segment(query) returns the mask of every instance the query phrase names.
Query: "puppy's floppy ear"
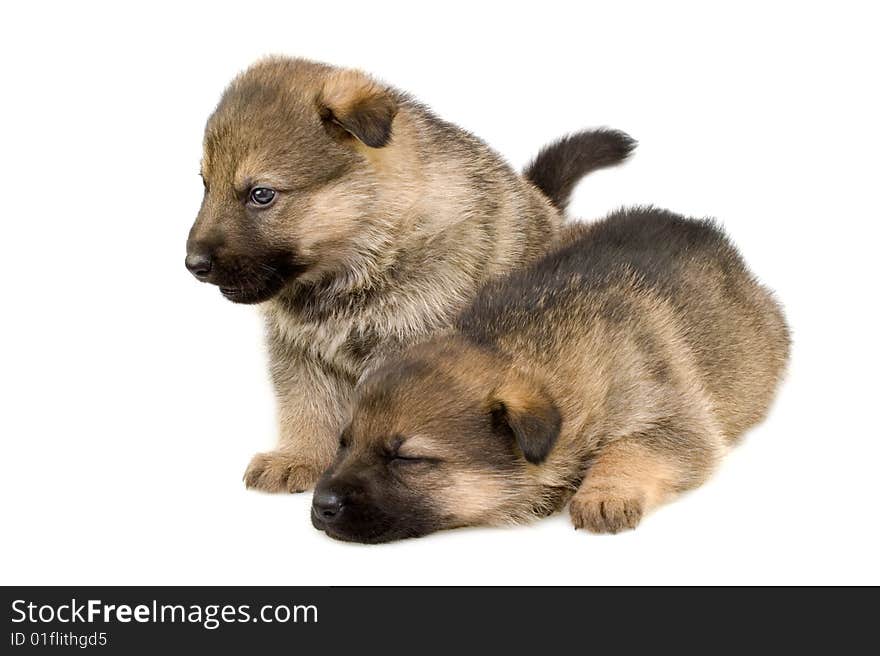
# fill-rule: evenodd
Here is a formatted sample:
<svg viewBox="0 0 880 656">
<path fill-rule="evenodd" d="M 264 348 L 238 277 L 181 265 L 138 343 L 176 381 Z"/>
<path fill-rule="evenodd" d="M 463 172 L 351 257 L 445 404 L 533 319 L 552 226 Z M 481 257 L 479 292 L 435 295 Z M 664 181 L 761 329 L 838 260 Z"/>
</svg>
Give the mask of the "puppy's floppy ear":
<svg viewBox="0 0 880 656">
<path fill-rule="evenodd" d="M 560 434 L 562 419 L 558 409 L 551 398 L 539 383 L 517 373 L 510 373 L 493 394 L 490 403 L 493 420 L 497 425 L 511 433 L 527 461 L 534 464 L 539 464 L 545 460 Z"/>
<path fill-rule="evenodd" d="M 325 82 L 318 101 L 320 115 L 330 133 L 342 138 L 353 136 L 369 147 L 380 148 L 386 145 L 390 141 L 393 121 L 398 109 L 397 102 L 389 91 L 360 71 L 352 70 L 340 70 L 332 73 Z"/>
</svg>

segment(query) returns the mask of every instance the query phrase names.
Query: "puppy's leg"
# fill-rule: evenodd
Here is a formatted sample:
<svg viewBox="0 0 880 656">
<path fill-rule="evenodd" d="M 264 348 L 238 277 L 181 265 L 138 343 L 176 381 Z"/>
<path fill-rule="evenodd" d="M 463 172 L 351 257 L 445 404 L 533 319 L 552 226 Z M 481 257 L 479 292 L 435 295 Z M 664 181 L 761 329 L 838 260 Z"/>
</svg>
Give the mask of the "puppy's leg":
<svg viewBox="0 0 880 656">
<path fill-rule="evenodd" d="M 620 438 L 607 445 L 596 455 L 580 487 L 571 500 L 570 513 L 574 526 L 598 533 L 614 533 L 635 528 L 646 513 L 672 499 L 676 494 L 700 485 L 713 470 L 722 452 L 720 433 L 704 425 L 695 431 L 693 424 L 671 421 L 643 433 Z"/>
<path fill-rule="evenodd" d="M 273 373 L 278 401 L 279 443 L 275 450 L 254 455 L 243 477 L 247 487 L 267 492 L 300 492 L 310 489 L 332 461 L 341 432 L 349 418 L 353 385 L 343 378 L 325 370 L 318 362 L 303 359 L 293 362 L 273 363 Z"/>
</svg>

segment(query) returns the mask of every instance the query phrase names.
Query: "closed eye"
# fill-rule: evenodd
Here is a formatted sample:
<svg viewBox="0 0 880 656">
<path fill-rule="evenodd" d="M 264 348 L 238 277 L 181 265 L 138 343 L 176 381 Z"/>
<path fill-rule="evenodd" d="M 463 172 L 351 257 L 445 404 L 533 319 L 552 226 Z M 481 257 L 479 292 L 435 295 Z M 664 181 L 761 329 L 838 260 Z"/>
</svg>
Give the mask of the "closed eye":
<svg viewBox="0 0 880 656">
<path fill-rule="evenodd" d="M 401 464 L 437 464 L 441 462 L 439 458 L 398 455 L 392 456 L 391 461 Z"/>
<path fill-rule="evenodd" d="M 436 464 L 442 461 L 438 458 L 420 455 L 413 449 L 411 444 L 407 446 L 405 438 L 398 436 L 393 438 L 387 448 L 385 455 L 388 462 L 404 465 L 415 464 Z"/>
</svg>

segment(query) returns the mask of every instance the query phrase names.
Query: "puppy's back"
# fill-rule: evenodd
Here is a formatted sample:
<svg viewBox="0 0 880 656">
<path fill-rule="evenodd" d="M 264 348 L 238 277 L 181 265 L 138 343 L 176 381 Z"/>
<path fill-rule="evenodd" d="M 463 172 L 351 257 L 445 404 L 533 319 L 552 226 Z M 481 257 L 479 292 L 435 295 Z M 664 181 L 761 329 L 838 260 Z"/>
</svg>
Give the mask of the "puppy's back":
<svg viewBox="0 0 880 656">
<path fill-rule="evenodd" d="M 771 293 L 757 281 L 734 246 L 720 228 L 712 220 L 693 220 L 659 210 L 637 209 L 615 213 L 594 231 L 587 229 L 581 239 L 595 245 L 607 267 L 609 258 L 621 257 L 638 275 L 646 287 L 668 301 L 678 314 L 680 335 L 695 359 L 705 388 L 712 398 L 717 418 L 728 440 L 734 440 L 765 416 L 787 362 L 789 353 L 789 332 L 781 310 Z"/>
<path fill-rule="evenodd" d="M 619 210 L 596 224 L 571 226 L 563 234 L 555 249 L 531 265 L 485 287 L 459 321 L 460 329 L 482 343 L 530 342 L 552 357 L 571 357 L 570 344 L 594 322 L 629 327 L 634 334 L 656 333 L 647 309 L 659 303 L 672 309 L 675 324 L 672 329 L 685 351 L 680 357 L 692 359 L 724 433 L 730 441 L 764 417 L 788 358 L 789 333 L 780 309 L 770 293 L 758 283 L 724 233 L 712 221 L 688 219 L 666 211 L 649 208 Z"/>
</svg>

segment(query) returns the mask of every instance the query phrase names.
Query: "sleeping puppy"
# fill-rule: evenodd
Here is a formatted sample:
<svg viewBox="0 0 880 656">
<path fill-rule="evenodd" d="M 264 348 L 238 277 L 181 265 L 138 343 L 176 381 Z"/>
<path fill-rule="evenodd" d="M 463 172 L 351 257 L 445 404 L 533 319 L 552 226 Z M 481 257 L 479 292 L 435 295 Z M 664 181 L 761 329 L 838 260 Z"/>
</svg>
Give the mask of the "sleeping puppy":
<svg viewBox="0 0 880 656">
<path fill-rule="evenodd" d="M 201 172 L 205 188 L 204 200 L 187 242 L 186 266 L 199 280 L 217 285 L 225 298 L 238 303 L 259 304 L 265 320 L 271 371 L 278 403 L 278 447 L 255 456 L 245 472 L 246 486 L 269 492 L 306 490 L 331 462 L 340 431 L 348 421 L 356 382 L 387 355 L 446 327 L 484 281 L 538 257 L 557 233 L 562 209 L 576 181 L 589 171 L 623 161 L 635 144 L 626 134 L 610 131 L 585 132 L 563 140 L 543 152 L 527 172 L 534 184 L 516 173 L 480 139 L 436 117 L 410 97 L 359 72 L 297 59 L 275 58 L 258 63 L 232 82 L 206 126 Z"/>
<path fill-rule="evenodd" d="M 571 226 L 551 252 L 529 266 L 485 285 L 451 331 L 393 357 L 364 381 L 351 424 L 343 432 L 335 461 L 319 482 L 313 498 L 312 524 L 336 539 L 364 542 L 382 542 L 460 526 L 522 522 L 558 511 L 569 500 L 573 525 L 604 534 L 634 528 L 646 513 L 706 480 L 729 447 L 766 415 L 789 357 L 789 333 L 778 304 L 749 272 L 734 247 L 715 225 L 651 208 L 620 211 L 596 224 Z"/>
</svg>

